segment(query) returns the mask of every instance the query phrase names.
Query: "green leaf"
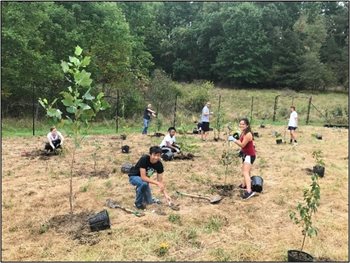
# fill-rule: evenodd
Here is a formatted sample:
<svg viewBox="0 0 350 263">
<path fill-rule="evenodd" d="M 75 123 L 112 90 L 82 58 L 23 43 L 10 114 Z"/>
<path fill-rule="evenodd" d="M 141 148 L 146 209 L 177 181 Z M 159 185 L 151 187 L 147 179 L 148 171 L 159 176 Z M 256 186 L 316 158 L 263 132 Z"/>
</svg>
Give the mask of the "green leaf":
<svg viewBox="0 0 350 263">
<path fill-rule="evenodd" d="M 91 57 L 87 56 L 86 57 L 85 56 L 81 62 L 81 67 L 85 67 L 90 64 L 90 58 Z"/>
<path fill-rule="evenodd" d="M 91 73 L 87 72 L 84 70 L 80 71 L 82 72 L 78 72 L 74 74 L 74 79 L 76 84 L 83 87 L 89 87 L 91 85 L 92 81 L 91 77 L 90 79 Z"/>
<path fill-rule="evenodd" d="M 76 56 L 80 56 L 83 50 L 78 44 L 75 49 L 75 54 Z"/>
<path fill-rule="evenodd" d="M 69 92 L 71 92 L 72 94 L 73 91 L 71 86 L 68 87 Z"/>
<path fill-rule="evenodd" d="M 78 109 L 74 106 L 71 106 L 66 109 L 67 111 L 67 112 L 75 114 L 77 110 Z"/>
<path fill-rule="evenodd" d="M 90 100 L 90 101 L 94 99 L 95 97 L 90 94 L 90 88 L 82 97 L 83 99 Z"/>
<path fill-rule="evenodd" d="M 61 119 L 61 115 L 62 113 L 59 109 L 51 108 L 47 110 L 47 115 L 50 117 L 54 117 L 58 119 Z"/>
<path fill-rule="evenodd" d="M 70 63 L 71 61 L 75 66 L 79 67 L 80 65 L 80 60 L 78 58 L 69 56 Z"/>
<path fill-rule="evenodd" d="M 87 110 L 91 109 L 92 108 L 88 105 L 84 103 L 80 103 L 77 105 L 81 108 L 80 109 L 84 111 Z"/>
<path fill-rule="evenodd" d="M 46 99 L 42 99 L 40 97 L 38 101 L 43 108 L 46 109 L 47 101 Z"/>
<path fill-rule="evenodd" d="M 61 61 L 61 66 L 64 73 L 67 73 L 69 69 L 69 66 L 67 62 L 63 61 Z"/>
</svg>

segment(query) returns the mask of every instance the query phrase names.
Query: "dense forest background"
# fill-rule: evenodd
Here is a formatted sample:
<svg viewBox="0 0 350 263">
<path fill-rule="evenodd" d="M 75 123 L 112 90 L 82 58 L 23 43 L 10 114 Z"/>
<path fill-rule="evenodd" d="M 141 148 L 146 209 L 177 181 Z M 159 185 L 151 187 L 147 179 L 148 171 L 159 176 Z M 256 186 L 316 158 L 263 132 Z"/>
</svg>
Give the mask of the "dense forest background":
<svg viewBox="0 0 350 263">
<path fill-rule="evenodd" d="M 38 97 L 54 98 L 69 85 L 60 66 L 62 60 L 67 61 L 77 44 L 84 49 L 84 55 L 91 56 L 91 63 L 88 69 L 92 74 L 95 86 L 113 100 L 119 95 L 123 97 L 123 105 L 113 105 L 107 114 L 114 115 L 117 107 L 123 107 L 123 115 L 128 118 L 141 111 L 150 97 L 161 100 L 172 94 L 181 94 L 171 83 L 172 81 L 185 82 L 208 81 L 216 85 L 231 88 L 287 88 L 297 91 L 308 89 L 319 91 L 334 89 L 347 91 L 349 84 L 348 53 L 349 37 L 348 2 L 184 2 L 2 2 L 1 92 L 3 117 L 13 117 L 22 116 L 31 112 L 33 100 L 37 101 Z"/>
</svg>

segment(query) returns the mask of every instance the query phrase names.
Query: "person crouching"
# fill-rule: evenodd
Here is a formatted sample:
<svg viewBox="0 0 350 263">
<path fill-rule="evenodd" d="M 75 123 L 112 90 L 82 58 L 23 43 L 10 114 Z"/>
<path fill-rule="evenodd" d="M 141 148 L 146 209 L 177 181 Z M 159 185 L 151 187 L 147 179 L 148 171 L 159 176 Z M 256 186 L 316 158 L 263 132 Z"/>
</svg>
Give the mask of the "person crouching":
<svg viewBox="0 0 350 263">
<path fill-rule="evenodd" d="M 175 134 L 176 136 L 176 131 L 175 127 L 170 127 L 168 130 L 168 134 L 165 136 L 160 145 L 160 147 L 162 150 L 163 153 L 164 151 L 169 149 L 174 153 L 181 153 L 180 146 L 176 144 L 176 139 Z"/>
<path fill-rule="evenodd" d="M 145 209 L 147 204 L 157 203 L 157 200 L 152 197 L 151 189 L 149 184 L 153 184 L 158 186 L 160 190 L 164 195 L 164 196 L 169 203 L 171 200 L 170 196 L 167 194 L 163 180 L 163 175 L 164 169 L 163 165 L 161 161 L 161 154 L 162 152 L 159 146 L 152 146 L 149 150 L 149 155 L 143 155 L 136 164 L 131 170 L 128 175 L 129 177 L 129 181 L 132 185 L 136 186 L 136 190 L 135 207 L 139 209 Z M 152 176 L 157 172 L 157 179 L 152 179 Z"/>
<path fill-rule="evenodd" d="M 60 132 L 58 131 L 57 130 L 55 126 L 54 126 L 50 128 L 50 132 L 47 135 L 48 143 L 46 143 L 45 148 L 45 149 L 47 152 L 51 152 L 59 148 L 64 145 L 63 144 L 64 138 Z"/>
</svg>

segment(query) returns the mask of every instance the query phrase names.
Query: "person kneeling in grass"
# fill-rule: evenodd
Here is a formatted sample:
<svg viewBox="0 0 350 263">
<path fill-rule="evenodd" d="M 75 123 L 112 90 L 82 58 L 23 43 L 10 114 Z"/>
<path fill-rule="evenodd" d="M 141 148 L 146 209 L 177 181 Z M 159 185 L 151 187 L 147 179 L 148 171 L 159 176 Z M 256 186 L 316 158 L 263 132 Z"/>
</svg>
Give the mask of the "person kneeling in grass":
<svg viewBox="0 0 350 263">
<path fill-rule="evenodd" d="M 243 183 L 239 185 L 239 188 L 246 189 L 242 197 L 244 199 L 248 199 L 256 194 L 252 191 L 251 184 L 251 178 L 250 176 L 252 164 L 253 164 L 256 158 L 256 154 L 255 149 L 253 142 L 253 137 L 248 118 L 242 118 L 239 123 L 239 126 L 241 130 L 241 134 L 238 140 L 232 136 L 229 136 L 229 141 L 233 141 L 236 144 L 241 147 L 242 157 L 243 160 L 242 171 L 244 179 Z"/>
<path fill-rule="evenodd" d="M 168 130 L 168 134 L 165 136 L 160 145 L 160 148 L 162 148 L 162 150 L 168 150 L 168 149 L 175 153 L 180 153 L 180 146 L 176 144 L 176 140 L 175 135 L 176 135 L 176 131 L 175 127 L 170 127 Z"/>
<path fill-rule="evenodd" d="M 132 167 L 129 173 L 129 181 L 132 185 L 136 186 L 136 192 L 135 207 L 139 209 L 145 209 L 147 204 L 157 203 L 160 201 L 152 197 L 151 189 L 149 184 L 153 184 L 158 186 L 161 191 L 169 204 L 172 198 L 167 194 L 163 180 L 163 175 L 164 169 L 163 165 L 161 161 L 161 155 L 162 151 L 159 146 L 152 146 L 149 150 L 149 155 L 143 155 L 139 160 L 134 167 Z M 157 172 L 157 179 L 152 179 L 152 176 Z"/>
<path fill-rule="evenodd" d="M 50 132 L 47 135 L 48 143 L 46 143 L 45 148 L 46 152 L 50 152 L 62 147 L 63 145 L 64 138 L 60 132 L 58 131 L 57 130 L 55 126 L 54 126 L 50 128 Z"/>
</svg>

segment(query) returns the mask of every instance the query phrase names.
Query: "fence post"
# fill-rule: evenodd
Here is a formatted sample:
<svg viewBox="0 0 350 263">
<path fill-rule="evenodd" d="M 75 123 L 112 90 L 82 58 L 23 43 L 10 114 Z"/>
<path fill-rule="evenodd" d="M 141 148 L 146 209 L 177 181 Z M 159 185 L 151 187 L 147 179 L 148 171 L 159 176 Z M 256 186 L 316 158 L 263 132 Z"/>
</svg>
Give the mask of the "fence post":
<svg viewBox="0 0 350 263">
<path fill-rule="evenodd" d="M 116 111 L 116 133 L 118 133 L 119 125 L 119 90 L 117 90 L 117 96 Z"/>
<path fill-rule="evenodd" d="M 252 96 L 251 104 L 251 108 L 250 119 L 250 124 L 252 124 L 252 119 L 253 121 L 252 117 L 253 107 L 253 103 L 254 97 Z"/>
<path fill-rule="evenodd" d="M 177 94 L 175 97 L 174 113 L 173 127 L 175 127 L 176 123 L 176 118 L 177 104 Z"/>
<path fill-rule="evenodd" d="M 309 122 L 309 118 L 311 106 L 312 96 L 310 96 L 308 105 L 308 109 L 306 123 L 308 126 Z"/>
<path fill-rule="evenodd" d="M 217 115 L 218 113 L 217 121 L 216 125 L 218 130 L 219 130 L 220 118 L 221 112 L 220 114 L 221 102 L 221 95 L 219 95 L 218 110 Z"/>
<path fill-rule="evenodd" d="M 277 95 L 275 98 L 274 106 L 273 119 L 274 123 L 276 120 L 276 112 L 277 108 L 278 98 L 280 95 Z"/>
<path fill-rule="evenodd" d="M 32 128 L 33 136 L 35 136 L 35 87 L 33 84 L 32 89 L 32 115 L 33 115 L 32 118 L 33 118 L 32 123 L 33 121 Z"/>
</svg>

